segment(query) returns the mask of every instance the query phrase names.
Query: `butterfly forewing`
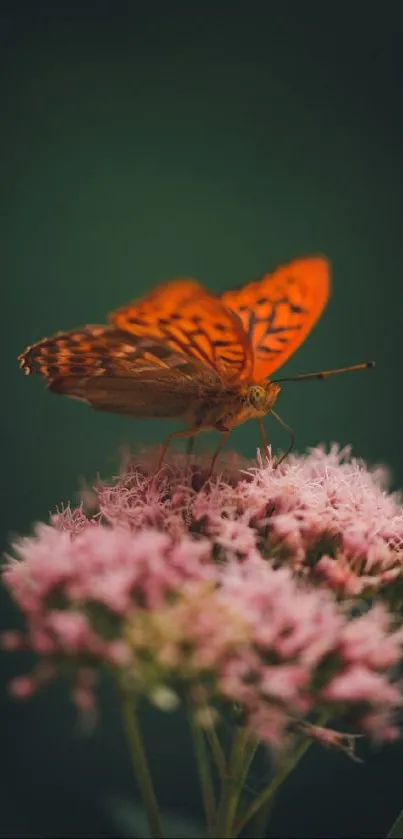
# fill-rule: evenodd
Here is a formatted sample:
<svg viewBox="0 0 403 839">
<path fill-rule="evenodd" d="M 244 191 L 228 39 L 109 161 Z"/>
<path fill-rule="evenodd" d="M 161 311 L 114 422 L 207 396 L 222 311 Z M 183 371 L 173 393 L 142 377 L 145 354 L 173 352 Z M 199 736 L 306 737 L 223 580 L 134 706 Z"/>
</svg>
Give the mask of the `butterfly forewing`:
<svg viewBox="0 0 403 839">
<path fill-rule="evenodd" d="M 190 407 L 208 398 L 217 398 L 223 387 L 221 379 L 214 371 L 197 361 L 176 352 L 170 347 L 150 339 L 139 339 L 112 327 L 90 326 L 80 330 L 58 334 L 28 348 L 20 358 L 21 365 L 27 373 L 38 372 L 45 378 L 51 390 L 86 401 L 96 409 L 142 417 L 181 417 L 188 413 Z"/>
<path fill-rule="evenodd" d="M 293 261 L 240 288 L 225 292 L 221 297 L 222 302 L 239 317 L 252 345 L 254 355 L 253 378 L 256 382 L 269 376 L 282 364 L 286 361 L 304 340 L 319 317 L 328 299 L 330 284 L 330 270 L 328 261 L 321 257 L 312 257 Z"/>
<path fill-rule="evenodd" d="M 164 284 L 139 301 L 135 301 L 111 313 L 110 320 L 115 326 L 139 337 L 144 336 L 163 342 L 174 350 L 196 359 L 219 373 L 227 383 L 249 380 L 253 365 L 253 354 L 250 342 L 236 314 L 232 312 L 217 298 L 210 294 L 193 280 L 181 279 Z"/>
</svg>

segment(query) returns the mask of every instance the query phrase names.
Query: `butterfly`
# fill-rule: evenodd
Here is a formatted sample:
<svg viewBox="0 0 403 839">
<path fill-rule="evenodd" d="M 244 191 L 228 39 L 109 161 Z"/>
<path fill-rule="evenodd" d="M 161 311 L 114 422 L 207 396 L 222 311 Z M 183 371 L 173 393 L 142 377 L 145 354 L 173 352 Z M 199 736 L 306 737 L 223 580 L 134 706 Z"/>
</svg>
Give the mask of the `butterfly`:
<svg viewBox="0 0 403 839">
<path fill-rule="evenodd" d="M 270 378 L 275 370 L 284 363 L 305 339 L 320 316 L 328 300 L 330 287 L 330 267 L 325 257 L 313 256 L 295 260 L 241 287 L 216 296 L 193 279 L 179 278 L 162 284 L 138 301 L 133 301 L 109 314 L 109 325 L 88 325 L 80 329 L 55 334 L 28 347 L 19 357 L 20 365 L 26 374 L 40 373 L 51 391 L 84 401 L 95 409 L 145 418 L 178 418 L 186 423 L 187 429 L 171 433 L 164 444 L 159 462 L 160 467 L 171 440 L 176 437 L 192 437 L 204 430 L 218 430 L 222 436 L 211 465 L 211 470 L 232 429 L 253 417 L 258 420 L 264 447 L 268 446 L 262 419 L 270 412 L 292 436 L 293 432 L 273 409 L 281 388 L 280 380 Z M 295 378 L 325 377 L 338 370 L 304 375 Z M 360 369 L 371 365 L 365 364 L 343 369 Z"/>
</svg>

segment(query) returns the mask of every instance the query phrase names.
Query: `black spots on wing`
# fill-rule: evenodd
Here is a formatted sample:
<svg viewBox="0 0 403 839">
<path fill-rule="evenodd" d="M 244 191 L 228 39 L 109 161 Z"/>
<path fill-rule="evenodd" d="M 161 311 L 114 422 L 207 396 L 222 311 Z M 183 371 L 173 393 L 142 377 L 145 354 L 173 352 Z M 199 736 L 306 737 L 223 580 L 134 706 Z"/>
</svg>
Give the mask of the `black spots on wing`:
<svg viewBox="0 0 403 839">
<path fill-rule="evenodd" d="M 74 375 L 80 375 L 84 373 L 86 368 L 86 364 L 74 364 L 69 367 L 69 373 L 70 373 Z"/>
<path fill-rule="evenodd" d="M 243 304 L 239 306 L 238 309 L 240 312 L 244 312 L 248 310 L 248 306 L 249 305 Z"/>
<path fill-rule="evenodd" d="M 267 356 L 281 352 L 279 349 L 275 349 L 271 347 L 263 345 L 259 345 L 258 349 L 257 347 L 259 353 Z"/>
<path fill-rule="evenodd" d="M 126 317 L 127 321 L 127 322 L 135 326 L 140 326 L 144 327 L 145 323 L 145 321 L 148 322 L 148 318 L 140 318 L 133 315 L 130 315 Z"/>
<path fill-rule="evenodd" d="M 202 329 L 198 328 L 195 329 L 190 331 L 191 330 L 182 330 L 182 334 L 191 339 L 195 337 L 201 336 L 205 335 L 205 333 Z"/>
<path fill-rule="evenodd" d="M 215 330 L 222 333 L 227 331 L 227 327 L 224 325 L 220 323 L 214 323 L 213 325 Z"/>
<path fill-rule="evenodd" d="M 44 347 L 41 351 L 41 355 L 44 357 L 50 358 L 54 358 L 55 356 L 59 356 L 60 352 L 60 350 L 59 346 L 55 345 L 49 345 L 48 347 Z"/>
<path fill-rule="evenodd" d="M 260 306 L 263 305 L 264 305 L 270 302 L 269 298 L 265 297 L 261 297 L 256 300 L 256 305 Z"/>
<path fill-rule="evenodd" d="M 202 317 L 199 315 L 196 314 L 191 317 L 192 322 L 197 326 L 203 321 Z"/>
<path fill-rule="evenodd" d="M 230 358 L 229 356 L 222 354 L 220 354 L 220 360 L 231 365 L 236 363 L 243 362 L 243 355 L 244 354 L 235 356 L 235 352 Z"/>
<path fill-rule="evenodd" d="M 307 314 L 307 310 L 300 306 L 295 304 L 289 304 L 290 312 L 294 314 Z"/>
<path fill-rule="evenodd" d="M 158 320 L 158 324 L 161 326 L 169 326 L 171 321 L 171 318 L 159 318 Z"/>
<path fill-rule="evenodd" d="M 229 342 L 226 340 L 220 339 L 216 339 L 212 341 L 212 345 L 217 348 L 223 347 L 227 347 L 229 346 Z"/>
<path fill-rule="evenodd" d="M 228 349 L 233 359 L 243 359 L 244 357 L 244 351 L 242 347 L 238 346 L 232 346 L 228 343 Z M 219 357 L 224 357 L 221 353 Z"/>
<path fill-rule="evenodd" d="M 269 327 L 266 332 L 266 334 L 277 334 L 286 333 L 290 331 L 299 330 L 301 329 L 302 325 L 300 324 L 296 324 L 294 325 L 275 327 L 269 326 Z"/>
<path fill-rule="evenodd" d="M 96 344 L 96 347 L 94 347 L 94 350 L 96 350 L 96 355 L 99 356 L 106 355 L 107 357 L 110 353 L 110 348 L 107 343 L 103 343 L 101 342 Z"/>
<path fill-rule="evenodd" d="M 164 359 L 173 354 L 171 348 L 165 345 L 156 343 L 151 343 L 148 348 L 151 354 L 161 359 Z M 141 355 L 146 348 L 145 345 L 142 349 L 141 344 L 136 352 L 134 352 L 133 355 Z"/>
<path fill-rule="evenodd" d="M 171 321 L 176 321 L 181 319 L 182 317 L 180 313 L 176 312 L 172 312 L 170 316 Z"/>
<path fill-rule="evenodd" d="M 47 375 L 51 377 L 53 376 L 57 377 L 60 373 L 60 368 L 56 365 L 51 365 L 47 367 L 46 371 Z"/>
</svg>

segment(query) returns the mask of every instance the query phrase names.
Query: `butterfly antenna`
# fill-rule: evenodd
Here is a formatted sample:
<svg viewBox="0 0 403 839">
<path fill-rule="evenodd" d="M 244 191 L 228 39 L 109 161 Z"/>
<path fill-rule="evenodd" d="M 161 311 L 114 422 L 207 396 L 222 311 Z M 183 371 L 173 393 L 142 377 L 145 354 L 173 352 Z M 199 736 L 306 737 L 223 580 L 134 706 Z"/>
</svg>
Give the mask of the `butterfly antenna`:
<svg viewBox="0 0 403 839">
<path fill-rule="evenodd" d="M 294 447 L 295 441 L 295 434 L 293 430 L 277 413 L 277 412 L 272 409 L 271 408 L 270 413 L 278 423 L 288 434 L 290 438 L 290 444 L 288 448 L 282 455 L 275 465 L 275 469 L 281 464 L 290 453 Z"/>
<path fill-rule="evenodd" d="M 276 383 L 280 383 L 292 381 L 315 379 L 321 379 L 323 380 L 332 375 L 348 372 L 362 371 L 363 370 L 373 368 L 375 367 L 375 361 L 370 361 L 364 363 L 328 370 L 321 371 L 313 373 L 299 374 L 291 377 L 287 377 L 270 380 Z"/>
</svg>

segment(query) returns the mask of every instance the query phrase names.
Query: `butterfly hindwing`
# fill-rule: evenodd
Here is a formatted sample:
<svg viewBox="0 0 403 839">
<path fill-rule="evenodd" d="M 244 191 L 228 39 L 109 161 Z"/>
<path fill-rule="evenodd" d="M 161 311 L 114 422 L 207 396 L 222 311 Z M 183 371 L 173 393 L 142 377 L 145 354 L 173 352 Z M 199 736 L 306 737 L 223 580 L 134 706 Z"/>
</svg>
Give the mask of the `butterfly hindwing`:
<svg viewBox="0 0 403 839">
<path fill-rule="evenodd" d="M 253 378 L 256 382 L 270 376 L 279 366 L 285 362 L 304 340 L 319 317 L 328 299 L 330 284 L 330 270 L 328 261 L 321 257 L 310 257 L 296 260 L 265 275 L 261 279 L 249 283 L 241 288 L 227 291 L 221 297 L 222 302 L 239 317 L 252 345 L 254 355 Z"/>
</svg>

